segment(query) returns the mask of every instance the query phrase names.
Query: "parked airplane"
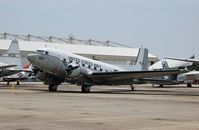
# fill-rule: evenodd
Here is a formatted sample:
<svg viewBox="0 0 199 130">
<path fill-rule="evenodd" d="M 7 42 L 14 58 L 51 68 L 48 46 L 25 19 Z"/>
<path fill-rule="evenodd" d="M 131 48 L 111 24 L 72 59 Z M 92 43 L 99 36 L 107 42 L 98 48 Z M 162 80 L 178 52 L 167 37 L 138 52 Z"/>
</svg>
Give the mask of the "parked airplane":
<svg viewBox="0 0 199 130">
<path fill-rule="evenodd" d="M 58 86 L 65 81 L 71 83 L 75 83 L 82 86 L 81 88 L 82 92 L 90 92 L 91 85 L 131 85 L 136 82 L 140 79 L 144 78 L 161 76 L 166 75 L 177 74 L 182 73 L 178 70 L 154 71 L 147 71 L 148 59 L 148 50 L 144 48 L 139 49 L 138 56 L 135 64 L 133 67 L 137 69 L 135 71 L 122 69 L 122 68 L 102 62 L 94 60 L 68 52 L 51 49 L 43 48 L 45 49 L 39 49 L 34 53 L 28 55 L 28 60 L 32 63 L 35 68 L 34 70 L 37 77 L 44 82 L 49 85 L 49 91 L 56 91 Z M 131 90 L 134 90 L 133 85 Z"/>
<path fill-rule="evenodd" d="M 18 65 L 11 64 L 7 64 L 0 62 L 0 77 L 6 76 L 20 72 L 21 71 L 12 70 L 7 69 L 13 67 L 17 66 Z"/>
<path fill-rule="evenodd" d="M 178 84 L 187 83 L 187 87 L 192 87 L 192 81 L 198 79 L 199 79 L 199 72 L 197 71 L 191 71 L 183 73 L 182 74 L 166 76 L 155 78 L 151 79 L 149 82 L 153 84 L 157 84 L 161 86 L 162 88 L 165 85 L 174 85 Z M 166 58 L 164 59 L 159 61 L 152 65 L 147 69 L 152 70 L 167 70 L 181 68 L 187 68 L 185 67 L 190 66 L 194 63 L 192 62 L 197 60 L 193 59 L 184 59 L 172 58 Z"/>
<path fill-rule="evenodd" d="M 11 75 L 21 72 L 21 70 L 20 69 L 16 69 L 18 62 L 16 62 L 20 59 L 17 57 L 16 56 L 17 53 L 16 52 L 18 49 L 18 42 L 14 40 L 13 40 L 10 45 L 8 50 L 7 53 L 2 54 L 1 58 L 0 59 L 1 63 L 0 61 L 0 78 L 2 77 Z"/>
<path fill-rule="evenodd" d="M 8 86 L 10 82 L 17 82 L 17 84 L 18 86 L 20 81 L 21 82 L 25 81 L 23 82 L 28 81 L 26 82 L 31 81 L 32 81 L 33 71 L 31 66 L 32 65 L 28 63 L 28 64 L 25 65 L 21 71 L 20 73 L 19 71 L 19 73 L 7 76 L 6 76 L 2 78 L 5 83 L 6 81 Z"/>
<path fill-rule="evenodd" d="M 8 83 L 6 84 L 9 84 L 9 82 L 17 81 L 17 84 L 19 84 L 19 80 L 20 81 L 28 77 L 32 72 L 31 70 L 26 68 L 23 69 L 22 67 L 22 63 L 19 49 L 19 45 L 17 40 L 12 40 L 10 45 L 8 51 L 0 56 L 0 62 L 1 60 L 0 67 L 0 78 L 4 79 L 2 80 Z"/>
</svg>

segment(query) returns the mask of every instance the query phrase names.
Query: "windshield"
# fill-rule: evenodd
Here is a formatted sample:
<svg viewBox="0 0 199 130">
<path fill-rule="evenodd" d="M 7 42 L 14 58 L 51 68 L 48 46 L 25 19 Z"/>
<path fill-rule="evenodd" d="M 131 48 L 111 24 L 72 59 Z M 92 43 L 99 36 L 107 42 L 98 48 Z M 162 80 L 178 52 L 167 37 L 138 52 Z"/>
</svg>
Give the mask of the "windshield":
<svg viewBox="0 0 199 130">
<path fill-rule="evenodd" d="M 44 54 L 44 50 L 38 50 L 35 52 L 39 53 Z"/>
<path fill-rule="evenodd" d="M 38 50 L 35 52 L 42 54 L 48 55 L 50 53 L 47 51 L 42 50 Z"/>
</svg>

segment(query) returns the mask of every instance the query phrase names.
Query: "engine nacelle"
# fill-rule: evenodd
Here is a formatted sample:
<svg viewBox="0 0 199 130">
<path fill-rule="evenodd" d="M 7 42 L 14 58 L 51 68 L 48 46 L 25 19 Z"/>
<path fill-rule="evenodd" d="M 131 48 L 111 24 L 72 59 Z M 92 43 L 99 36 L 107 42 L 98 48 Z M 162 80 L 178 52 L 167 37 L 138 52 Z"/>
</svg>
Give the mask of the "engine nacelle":
<svg viewBox="0 0 199 130">
<path fill-rule="evenodd" d="M 71 77 L 75 77 L 80 76 L 80 72 L 82 72 L 80 70 L 82 69 L 78 68 L 76 70 L 75 68 L 69 76 Z"/>
<path fill-rule="evenodd" d="M 79 76 L 81 73 L 81 69 L 79 65 L 78 64 L 70 63 L 67 67 L 66 72 L 68 76 L 74 78 L 72 77 L 76 77 Z"/>
</svg>

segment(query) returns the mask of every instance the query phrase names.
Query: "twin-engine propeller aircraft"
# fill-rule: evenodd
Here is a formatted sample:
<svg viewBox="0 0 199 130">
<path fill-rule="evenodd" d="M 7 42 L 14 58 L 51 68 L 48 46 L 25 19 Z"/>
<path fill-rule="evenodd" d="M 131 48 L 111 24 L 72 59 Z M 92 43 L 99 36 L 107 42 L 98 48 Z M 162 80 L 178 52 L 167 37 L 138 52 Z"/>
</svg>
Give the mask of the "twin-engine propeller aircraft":
<svg viewBox="0 0 199 130">
<path fill-rule="evenodd" d="M 77 85 L 81 85 L 81 91 L 85 93 L 90 92 L 91 86 L 96 85 L 131 85 L 138 82 L 144 78 L 156 77 L 160 76 L 178 74 L 182 72 L 178 70 L 164 70 L 166 71 L 161 70 L 147 71 L 148 59 L 148 50 L 144 48 L 140 48 L 138 52 L 138 56 L 135 64 L 130 69 L 126 70 L 122 68 L 102 62 L 98 61 L 68 52 L 51 49 L 43 48 L 45 49 L 39 49 L 34 53 L 28 55 L 28 60 L 33 64 L 35 73 L 38 79 L 44 81 L 44 83 L 49 85 L 49 91 L 56 91 L 58 86 L 63 82 L 76 83 Z M 133 85 L 131 90 L 134 90 Z"/>
</svg>

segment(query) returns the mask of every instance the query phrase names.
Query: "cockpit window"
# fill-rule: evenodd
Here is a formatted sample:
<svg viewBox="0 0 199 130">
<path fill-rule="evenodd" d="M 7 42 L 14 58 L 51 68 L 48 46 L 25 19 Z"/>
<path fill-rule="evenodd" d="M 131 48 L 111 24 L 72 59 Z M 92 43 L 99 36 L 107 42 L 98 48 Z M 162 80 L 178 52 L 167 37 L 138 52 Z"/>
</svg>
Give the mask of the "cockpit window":
<svg viewBox="0 0 199 130">
<path fill-rule="evenodd" d="M 44 54 L 44 50 L 38 50 L 35 52 L 39 53 Z"/>
<path fill-rule="evenodd" d="M 47 51 L 41 50 L 37 50 L 36 52 L 41 54 L 45 54 L 48 55 L 50 53 Z"/>
</svg>

